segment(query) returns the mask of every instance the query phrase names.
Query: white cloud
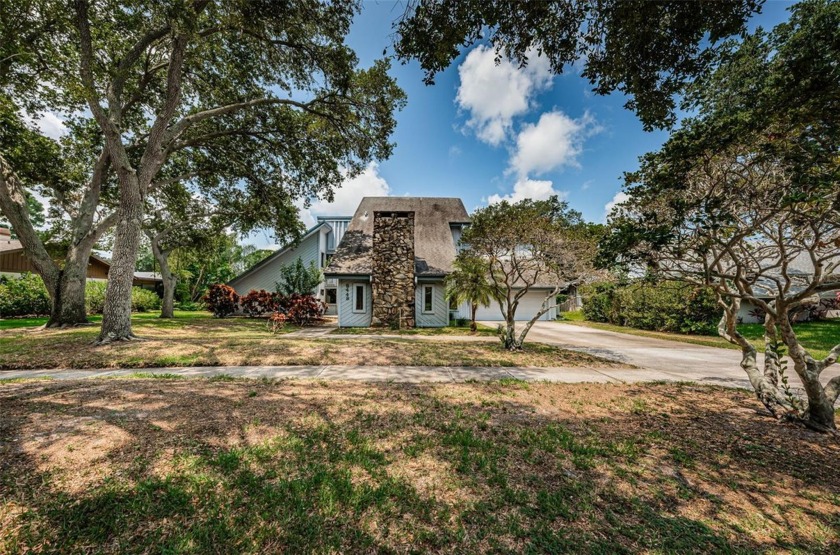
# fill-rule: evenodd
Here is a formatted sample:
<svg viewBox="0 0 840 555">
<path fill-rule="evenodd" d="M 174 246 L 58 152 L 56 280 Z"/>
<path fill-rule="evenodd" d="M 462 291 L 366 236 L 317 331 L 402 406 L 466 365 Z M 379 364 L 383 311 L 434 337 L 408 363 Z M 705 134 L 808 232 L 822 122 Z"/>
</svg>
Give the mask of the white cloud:
<svg viewBox="0 0 840 555">
<path fill-rule="evenodd" d="M 530 174 L 540 175 L 565 166 L 579 167 L 578 158 L 583 149 L 583 143 L 586 138 L 601 130 L 588 112 L 578 119 L 571 118 L 558 109 L 550 112 L 543 113 L 537 123 L 524 125 L 517 136 L 515 148 L 511 158 L 508 173 L 514 173 L 521 178 Z"/>
<path fill-rule="evenodd" d="M 459 68 L 460 83 L 456 99 L 458 106 L 471 114 L 466 126 L 473 130 L 479 139 L 495 147 L 502 142 L 510 131 L 513 117 L 527 112 L 531 107 L 533 97 L 536 93 L 549 87 L 552 82 L 552 76 L 547 59 L 539 56 L 534 52 L 529 55 L 529 62 L 526 67 L 520 68 L 509 60 L 502 58 L 496 65 L 496 53 L 492 47 L 480 45 L 469 53 Z"/>
<path fill-rule="evenodd" d="M 612 200 L 607 203 L 604 208 L 604 221 L 608 221 L 607 220 L 610 214 L 616 206 L 629 200 L 629 196 L 624 192 L 620 192 L 616 193 L 612 199 Z"/>
<path fill-rule="evenodd" d="M 69 131 L 64 124 L 64 120 L 53 112 L 45 112 L 35 116 L 28 114 L 23 114 L 24 119 L 29 123 L 34 125 L 40 129 L 41 133 L 46 136 L 55 140 L 59 139 Z"/>
<path fill-rule="evenodd" d="M 494 204 L 505 200 L 514 203 L 526 199 L 541 200 L 545 200 L 552 196 L 557 196 L 562 200 L 569 194 L 565 191 L 559 191 L 554 188 L 552 181 L 546 180 L 521 179 L 515 183 L 513 190 L 510 194 L 504 195 L 493 194 L 487 200 L 489 204 Z"/>
<path fill-rule="evenodd" d="M 390 192 L 390 187 L 386 181 L 378 172 L 379 168 L 376 163 L 371 163 L 361 174 L 345 181 L 340 188 L 335 190 L 333 202 L 328 202 L 324 200 L 315 200 L 307 209 L 301 202 L 299 206 L 301 219 L 308 228 L 315 224 L 317 216 L 352 216 L 364 196 L 388 196 Z"/>
</svg>

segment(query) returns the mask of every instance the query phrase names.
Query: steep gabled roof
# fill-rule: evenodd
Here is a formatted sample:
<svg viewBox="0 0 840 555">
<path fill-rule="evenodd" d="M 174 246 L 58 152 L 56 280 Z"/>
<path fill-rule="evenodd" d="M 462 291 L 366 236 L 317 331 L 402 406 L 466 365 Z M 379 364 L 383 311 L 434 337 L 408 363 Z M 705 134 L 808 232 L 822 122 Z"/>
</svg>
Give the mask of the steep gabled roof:
<svg viewBox="0 0 840 555">
<path fill-rule="evenodd" d="M 371 271 L 373 224 L 374 212 L 414 212 L 415 234 L 415 271 L 417 276 L 443 276 L 450 272 L 456 255 L 456 249 L 450 225 L 469 222 L 469 216 L 460 198 L 410 197 L 364 197 L 353 217 L 343 238 L 324 273 L 328 276 L 368 275 Z"/>
</svg>

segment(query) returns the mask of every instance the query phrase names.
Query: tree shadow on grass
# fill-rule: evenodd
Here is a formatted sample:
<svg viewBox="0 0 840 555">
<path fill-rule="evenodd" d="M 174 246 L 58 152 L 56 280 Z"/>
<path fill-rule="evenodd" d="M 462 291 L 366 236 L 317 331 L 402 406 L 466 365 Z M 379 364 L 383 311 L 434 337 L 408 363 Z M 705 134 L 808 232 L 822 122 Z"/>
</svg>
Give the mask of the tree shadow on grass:
<svg viewBox="0 0 840 555">
<path fill-rule="evenodd" d="M 831 552 L 837 545 L 838 476 L 829 470 L 840 451 L 822 438 L 751 415 L 752 401 L 742 392 L 675 386 L 566 386 L 559 384 L 368 385 L 343 383 L 176 380 L 105 380 L 4 386 L 0 391 L 3 502 L 0 552 L 41 546 L 56 552 L 328 552 L 449 551 L 472 552 L 728 552 L 784 549 Z M 787 532 L 776 536 L 752 529 L 762 525 Z M 86 444 L 101 447 L 67 463 Z M 781 462 L 778 457 L 795 448 L 796 460 Z M 802 488 L 804 500 L 788 492 L 796 484 Z"/>
</svg>

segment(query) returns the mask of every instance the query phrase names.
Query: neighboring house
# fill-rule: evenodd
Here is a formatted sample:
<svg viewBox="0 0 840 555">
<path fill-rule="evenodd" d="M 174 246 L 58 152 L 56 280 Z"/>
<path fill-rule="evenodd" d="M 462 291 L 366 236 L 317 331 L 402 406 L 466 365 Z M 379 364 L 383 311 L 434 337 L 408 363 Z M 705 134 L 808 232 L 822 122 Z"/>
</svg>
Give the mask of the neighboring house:
<svg viewBox="0 0 840 555">
<path fill-rule="evenodd" d="M 23 273 L 37 273 L 30 260 L 25 255 L 24 249 L 20 241 L 12 239 L 10 229 L 0 227 L 0 275 L 13 276 L 18 276 Z M 89 260 L 87 271 L 87 278 L 93 280 L 106 281 L 111 264 L 106 260 L 92 253 Z M 158 284 L 162 284 L 162 279 L 149 273 L 135 272 L 134 285 L 156 290 Z"/>
<path fill-rule="evenodd" d="M 321 271 L 327 266 L 330 257 L 335 251 L 337 246 L 341 241 L 351 219 L 348 215 L 334 217 L 319 217 L 315 226 L 306 231 L 299 241 L 283 247 L 229 282 L 239 295 L 246 295 L 252 290 L 264 290 L 274 292 L 280 277 L 280 268 L 295 263 L 299 257 L 307 267 L 314 263 Z M 327 303 L 327 314 L 337 314 L 337 281 L 325 279 L 313 293 L 321 300 Z"/>
<path fill-rule="evenodd" d="M 342 327 L 390 326 L 409 327 L 439 327 L 447 325 L 452 317 L 468 317 L 468 306 L 453 307 L 446 301 L 444 279 L 452 270 L 463 228 L 470 222 L 461 199 L 454 198 L 367 197 L 362 200 L 324 273 L 327 280 L 336 280 L 338 297 L 338 324 Z M 535 287 L 523 297 L 517 311 L 517 320 L 528 320 L 541 309 L 548 289 Z M 501 321 L 502 317 L 499 307 L 493 302 L 489 307 L 479 307 L 477 318 L 482 320 Z M 556 308 L 552 307 L 542 318 L 547 320 L 556 318 Z"/>
<path fill-rule="evenodd" d="M 791 288 L 793 292 L 800 291 L 804 288 L 805 284 L 810 283 L 814 272 L 814 266 L 808 253 L 802 252 L 788 262 L 787 274 L 790 278 L 792 283 Z M 749 301 L 743 301 L 738 314 L 739 321 L 746 323 L 760 323 L 764 321 L 762 311 Z M 776 284 L 768 279 L 754 286 L 754 290 L 759 298 L 770 300 L 774 298 Z M 821 292 L 818 296 L 822 299 L 832 299 L 839 298 L 840 290 Z M 840 317 L 840 311 L 832 310 L 826 315 L 831 318 Z M 778 262 L 768 259 L 766 267 L 771 267 Z M 804 319 L 808 316 L 803 312 L 799 317 Z"/>
</svg>

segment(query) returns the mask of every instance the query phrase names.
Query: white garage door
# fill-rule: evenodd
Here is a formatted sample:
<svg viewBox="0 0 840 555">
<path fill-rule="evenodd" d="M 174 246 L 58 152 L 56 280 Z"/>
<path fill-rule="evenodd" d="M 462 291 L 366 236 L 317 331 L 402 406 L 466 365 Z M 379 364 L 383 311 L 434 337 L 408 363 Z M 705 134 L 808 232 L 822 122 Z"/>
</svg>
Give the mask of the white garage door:
<svg viewBox="0 0 840 555">
<path fill-rule="evenodd" d="M 516 313 L 516 321 L 529 321 L 542 307 L 542 303 L 548 291 L 529 291 L 520 301 Z M 501 312 L 497 303 L 493 302 L 489 307 L 478 307 L 476 319 L 480 321 L 502 321 L 503 319 Z M 555 317 L 554 310 L 550 310 L 541 316 L 540 320 L 549 320 Z"/>
</svg>

